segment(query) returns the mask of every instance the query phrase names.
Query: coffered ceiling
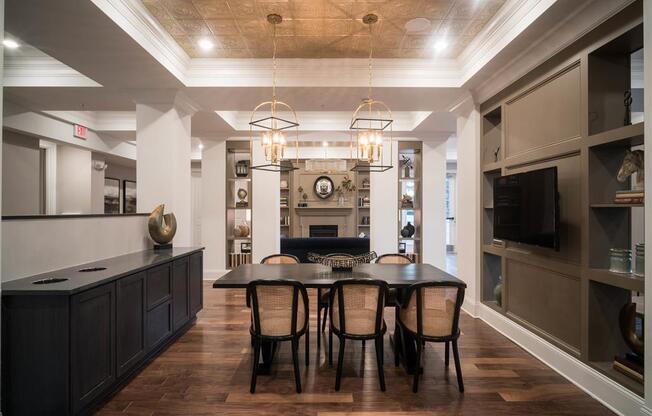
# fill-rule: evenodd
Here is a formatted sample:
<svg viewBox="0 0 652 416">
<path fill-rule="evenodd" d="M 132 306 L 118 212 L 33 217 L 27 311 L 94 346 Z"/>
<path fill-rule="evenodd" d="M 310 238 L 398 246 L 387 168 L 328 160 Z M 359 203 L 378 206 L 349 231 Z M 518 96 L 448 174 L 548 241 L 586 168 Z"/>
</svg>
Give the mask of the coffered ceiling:
<svg viewBox="0 0 652 416">
<path fill-rule="evenodd" d="M 143 0 L 144 5 L 152 15 L 192 58 L 269 58 L 272 54 L 272 26 L 265 19 L 269 13 L 281 14 L 284 20 L 277 28 L 278 44 L 278 56 L 284 58 L 365 58 L 369 53 L 369 30 L 360 20 L 365 14 L 376 13 L 380 21 L 374 25 L 374 56 L 381 58 L 430 58 L 435 57 L 456 58 L 507 0 L 270 0 Z M 427 18 L 417 30 L 406 30 L 406 22 L 416 18 Z M 215 46 L 211 51 L 202 50 L 197 43 L 204 38 L 210 39 Z M 435 43 L 444 40 L 440 49 L 435 48 Z"/>
</svg>

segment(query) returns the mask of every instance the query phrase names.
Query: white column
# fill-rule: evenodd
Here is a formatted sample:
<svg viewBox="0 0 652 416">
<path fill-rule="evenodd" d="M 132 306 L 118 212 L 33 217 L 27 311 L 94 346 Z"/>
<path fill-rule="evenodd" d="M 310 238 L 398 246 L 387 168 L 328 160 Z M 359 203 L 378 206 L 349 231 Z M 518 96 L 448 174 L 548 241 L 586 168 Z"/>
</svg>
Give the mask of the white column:
<svg viewBox="0 0 652 416">
<path fill-rule="evenodd" d="M 252 262 L 257 263 L 266 256 L 280 252 L 280 174 L 275 172 L 252 170 Z M 270 163 L 265 161 L 263 151 L 259 140 L 255 140 L 253 144 L 252 166 Z"/>
<path fill-rule="evenodd" d="M 652 87 L 652 2 L 645 0 L 644 5 L 644 44 L 649 46 L 644 49 L 644 105 L 646 122 L 644 127 L 646 140 L 644 145 L 645 149 L 645 164 L 652 167 L 652 146 L 650 146 L 650 138 L 652 138 Z M 645 181 L 645 226 L 645 243 L 647 248 L 652 245 L 652 178 Z M 644 387 L 645 405 L 641 412 L 645 415 L 652 415 L 652 370 L 652 365 L 646 365 L 644 377 L 646 381 Z M 652 256 L 646 256 L 645 273 L 645 285 L 649 292 L 652 287 Z M 645 319 L 644 339 L 652 340 L 652 319 Z M 652 363 L 652 343 L 646 342 L 644 362 Z M 645 304 L 645 315 L 652 318 L 652 302 L 648 300 Z"/>
<path fill-rule="evenodd" d="M 204 259 L 204 268 L 205 278 L 213 278 L 222 273 L 226 268 L 225 260 L 226 216 L 225 198 L 226 192 L 226 144 L 226 140 L 215 141 L 203 140 L 204 148 L 202 152 L 202 209 L 201 232 L 202 244 L 205 248 Z"/>
<path fill-rule="evenodd" d="M 423 142 L 422 161 L 423 170 L 422 187 L 422 231 L 423 257 L 422 262 L 430 264 L 443 270 L 446 268 L 445 192 L 446 168 L 446 137 Z"/>
<path fill-rule="evenodd" d="M 475 309 L 480 299 L 480 238 L 481 234 L 480 209 L 480 146 L 481 120 L 479 110 L 470 95 L 465 101 L 452 110 L 457 116 L 458 157 L 457 183 L 458 187 L 457 200 L 458 253 L 457 257 L 458 267 L 458 277 L 467 284 L 464 306 L 466 311 L 474 316 L 476 315 Z"/>
<path fill-rule="evenodd" d="M 191 242 L 191 128 L 191 117 L 195 110 L 190 104 L 178 95 L 174 100 L 164 103 L 139 102 L 136 106 L 137 128 L 137 212 L 150 212 L 161 203 L 165 204 L 165 213 L 174 212 L 177 222 L 177 232 L 172 244 L 176 246 L 189 246 Z"/>
<path fill-rule="evenodd" d="M 371 188 L 370 193 L 370 232 L 371 238 L 370 245 L 370 249 L 379 255 L 398 252 L 398 176 L 397 169 L 399 169 L 398 156 L 398 143 L 395 142 L 392 147 L 392 153 L 391 157 L 393 168 L 384 172 L 370 173 Z M 390 150 L 390 143 L 386 139 L 383 144 L 384 149 Z"/>
</svg>

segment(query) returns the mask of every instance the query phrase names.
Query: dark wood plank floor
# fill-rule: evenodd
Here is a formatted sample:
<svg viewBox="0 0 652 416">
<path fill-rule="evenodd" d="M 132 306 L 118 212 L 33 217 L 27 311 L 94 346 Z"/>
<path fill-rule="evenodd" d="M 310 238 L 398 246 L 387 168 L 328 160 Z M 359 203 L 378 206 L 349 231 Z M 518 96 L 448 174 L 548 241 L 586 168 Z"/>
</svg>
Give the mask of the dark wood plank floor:
<svg viewBox="0 0 652 416">
<path fill-rule="evenodd" d="M 301 359 L 303 394 L 295 395 L 289 343 L 282 346 L 270 376 L 258 376 L 257 394 L 248 393 L 251 364 L 251 353 L 248 333 L 249 315 L 244 303 L 244 290 L 213 290 L 207 282 L 204 288 L 204 307 L 195 326 L 145 369 L 99 411 L 100 415 L 214 415 L 219 414 L 256 415 L 379 416 L 490 415 L 612 415 L 609 410 L 481 321 L 463 315 L 460 350 L 466 388 L 465 394 L 458 393 L 452 361 L 449 372 L 445 370 L 443 362 L 443 345 L 428 344 L 425 356 L 425 378 L 421 381 L 418 395 L 411 392 L 411 379 L 401 367 L 394 368 L 392 350 L 386 337 L 385 344 L 385 364 L 387 392 L 379 392 L 372 342 L 363 350 L 360 342 L 347 344 L 341 392 L 334 392 L 335 369 L 328 366 L 325 360 L 325 345 L 317 352 L 315 330 L 311 331 L 311 366 L 306 369 Z M 388 327 L 393 330 L 393 313 L 386 309 Z M 316 318 L 312 315 L 312 328 L 316 327 Z"/>
</svg>

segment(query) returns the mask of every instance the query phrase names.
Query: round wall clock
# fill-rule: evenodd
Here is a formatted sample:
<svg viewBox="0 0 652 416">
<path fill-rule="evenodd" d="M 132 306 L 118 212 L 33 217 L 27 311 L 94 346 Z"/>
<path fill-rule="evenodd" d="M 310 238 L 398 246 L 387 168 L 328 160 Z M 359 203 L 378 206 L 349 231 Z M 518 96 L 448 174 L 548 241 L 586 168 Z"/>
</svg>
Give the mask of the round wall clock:
<svg viewBox="0 0 652 416">
<path fill-rule="evenodd" d="M 314 192 L 320 199 L 324 199 L 328 198 L 333 195 L 334 189 L 334 185 L 332 180 L 327 176 L 320 176 L 315 180 L 314 187 Z"/>
</svg>

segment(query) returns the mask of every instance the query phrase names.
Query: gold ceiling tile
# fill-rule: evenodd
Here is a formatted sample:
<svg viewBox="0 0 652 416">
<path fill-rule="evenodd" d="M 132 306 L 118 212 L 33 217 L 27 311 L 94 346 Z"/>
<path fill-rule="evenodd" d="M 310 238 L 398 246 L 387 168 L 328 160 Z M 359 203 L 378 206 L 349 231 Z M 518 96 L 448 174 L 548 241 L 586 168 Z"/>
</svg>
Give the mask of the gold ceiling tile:
<svg viewBox="0 0 652 416">
<path fill-rule="evenodd" d="M 454 1 L 450 0 L 428 0 L 424 2 L 422 12 L 422 17 L 438 19 L 444 19 L 448 13 L 451 9 Z"/>
<path fill-rule="evenodd" d="M 340 0 L 325 0 L 323 8 L 323 18 L 333 18 L 352 19 L 356 17 L 351 13 L 351 8 L 352 2 L 347 2 Z"/>
<path fill-rule="evenodd" d="M 231 19 L 212 19 L 204 21 L 213 34 L 218 35 L 235 35 L 239 34 L 239 30 L 235 20 Z"/>
<path fill-rule="evenodd" d="M 272 56 L 273 46 L 273 42 L 271 37 L 266 35 L 260 35 L 256 36 L 249 36 L 244 39 L 248 48 L 253 51 L 260 51 L 260 54 L 256 53 L 256 56 L 263 58 Z M 280 39 L 280 38 L 276 40 L 278 45 Z"/>
<path fill-rule="evenodd" d="M 479 15 L 483 17 L 489 18 L 495 15 L 505 3 L 506 0 L 485 0 L 481 9 Z"/>
<path fill-rule="evenodd" d="M 392 36 L 388 37 L 380 36 L 374 39 L 375 46 L 378 45 L 377 50 L 391 49 L 398 49 L 400 48 L 403 37 Z"/>
<path fill-rule="evenodd" d="M 382 20 L 383 14 L 380 10 L 384 3 L 362 2 L 356 2 L 351 4 L 349 8 L 351 16 L 356 19 L 360 19 L 367 14 L 372 13 L 377 14 Z"/>
<path fill-rule="evenodd" d="M 258 0 L 257 5 L 257 11 L 260 16 L 264 18 L 269 14 L 275 13 L 280 15 L 284 17 L 284 20 L 291 17 L 292 13 L 291 4 L 287 1 L 264 1 Z"/>
<path fill-rule="evenodd" d="M 177 19 L 177 23 L 182 27 L 186 34 L 191 35 L 210 35 L 211 31 L 210 30 L 203 20 L 191 19 Z"/>
<path fill-rule="evenodd" d="M 414 35 L 410 35 L 405 37 L 401 47 L 411 49 L 423 49 L 427 48 L 430 44 L 432 40 L 432 36 Z"/>
<path fill-rule="evenodd" d="M 227 58 L 251 58 L 252 56 L 251 52 L 247 49 L 223 49 L 225 50 L 221 50 L 222 57 Z"/>
<path fill-rule="evenodd" d="M 294 36 L 296 31 L 296 24 L 294 20 L 290 19 L 284 19 L 281 24 L 276 25 L 276 32 L 278 37 Z M 269 23 L 265 20 L 263 20 L 269 32 L 270 37 L 273 34 L 274 26 Z"/>
<path fill-rule="evenodd" d="M 179 25 L 175 19 L 169 18 L 163 19 L 158 19 L 161 25 L 170 35 L 174 37 L 180 35 L 185 35 L 185 30 Z"/>
<path fill-rule="evenodd" d="M 413 17 L 418 16 L 422 11 L 422 5 L 423 1 L 415 0 L 394 0 L 385 3 L 381 5 L 380 9 L 383 16 L 387 18 L 392 17 Z"/>
<path fill-rule="evenodd" d="M 329 36 L 350 36 L 353 32 L 353 21 L 349 19 L 325 19 L 323 22 L 324 35 Z"/>
<path fill-rule="evenodd" d="M 465 29 L 463 35 L 466 37 L 475 37 L 484 27 L 487 23 L 487 20 L 483 19 L 482 20 L 478 19 L 472 20 Z"/>
<path fill-rule="evenodd" d="M 247 44 L 242 36 L 221 36 L 218 37 L 220 48 L 225 49 L 247 49 Z"/>
<path fill-rule="evenodd" d="M 421 49 L 408 49 L 404 48 L 400 50 L 400 57 L 402 58 L 406 58 L 410 59 L 415 58 L 421 58 L 425 57 L 424 51 Z"/>
<path fill-rule="evenodd" d="M 254 0 L 228 0 L 228 4 L 231 11 L 236 18 L 250 18 L 255 16 L 257 10 L 256 5 Z"/>
<path fill-rule="evenodd" d="M 438 30 L 437 33 L 441 35 L 453 36 L 462 35 L 468 26 L 472 21 L 468 19 L 447 19 L 443 21 Z"/>
<path fill-rule="evenodd" d="M 166 8 L 161 4 L 159 0 L 144 0 L 143 3 L 147 9 L 157 20 L 166 19 L 172 19 L 171 15 L 167 12 Z"/>
<path fill-rule="evenodd" d="M 195 7 L 197 11 L 198 11 L 202 18 L 206 19 L 210 19 L 227 17 L 231 17 L 231 13 L 227 3 L 225 0 L 192 0 Z"/>
<path fill-rule="evenodd" d="M 295 32 L 296 36 L 319 36 L 323 34 L 324 26 L 323 20 L 319 19 L 298 19 L 293 21 L 295 26 Z"/>
<path fill-rule="evenodd" d="M 296 19 L 318 19 L 323 17 L 324 13 L 324 4 L 322 0 L 292 0 L 292 17 Z"/>
<path fill-rule="evenodd" d="M 241 19 L 237 20 L 237 24 L 242 34 L 247 35 L 259 35 L 267 33 L 271 33 L 270 28 L 268 23 L 259 18 L 250 18 L 246 19 Z"/>
<path fill-rule="evenodd" d="M 163 4 L 171 16 L 178 19 L 197 19 L 201 17 L 198 12 L 195 8 L 193 2 L 190 0 L 163 0 Z"/>
<path fill-rule="evenodd" d="M 470 18 L 479 12 L 482 8 L 482 2 L 475 0 L 456 0 L 448 15 L 451 18 Z"/>
</svg>

